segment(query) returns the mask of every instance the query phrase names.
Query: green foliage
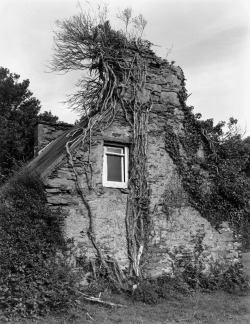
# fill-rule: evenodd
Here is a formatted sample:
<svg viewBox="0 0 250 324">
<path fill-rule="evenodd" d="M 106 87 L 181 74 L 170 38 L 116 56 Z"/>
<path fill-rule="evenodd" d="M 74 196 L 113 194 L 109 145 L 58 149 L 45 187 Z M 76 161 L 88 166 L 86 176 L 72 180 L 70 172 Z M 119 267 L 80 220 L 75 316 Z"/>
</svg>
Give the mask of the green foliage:
<svg viewBox="0 0 250 324">
<path fill-rule="evenodd" d="M 249 153 L 250 151 L 250 136 L 249 136 L 243 140 L 243 142 L 245 146 Z M 250 158 L 249 158 L 246 164 L 245 172 L 248 177 L 250 178 Z"/>
<path fill-rule="evenodd" d="M 26 172 L 20 172 L 1 188 L 0 197 L 0 308 L 9 316 L 21 315 L 26 316 L 43 315 L 47 313 L 51 310 L 59 309 L 63 309 L 71 304 L 74 299 L 71 289 L 74 283 L 73 278 L 67 265 L 61 257 L 57 256 L 59 251 L 64 251 L 67 246 L 62 234 L 61 227 L 63 220 L 60 210 L 52 211 L 47 206 L 42 182 L 35 176 Z"/>
<path fill-rule="evenodd" d="M 37 118 L 37 121 L 40 122 L 46 122 L 55 124 L 60 122 L 58 122 L 59 117 L 55 115 L 52 114 L 51 111 L 44 111 L 44 112 L 39 114 Z"/>
<path fill-rule="evenodd" d="M 132 296 L 133 300 L 140 301 L 149 304 L 156 304 L 161 299 L 167 299 L 174 295 L 178 293 L 185 294 L 190 294 L 190 288 L 185 282 L 181 276 L 171 277 L 169 275 L 165 275 L 154 279 L 146 279 L 142 280 L 132 292 Z"/>
<path fill-rule="evenodd" d="M 178 166 L 178 170 L 182 177 L 185 190 L 189 193 L 189 199 L 191 204 L 200 211 L 201 215 L 210 221 L 214 226 L 218 226 L 224 221 L 228 221 L 234 228 L 236 233 L 240 234 L 245 238 L 243 242 L 245 246 L 249 246 L 249 233 L 244 232 L 249 228 L 250 221 L 249 214 L 250 180 L 246 173 L 249 162 L 250 148 L 248 144 L 242 140 L 237 128 L 237 121 L 231 117 L 227 125 L 223 121 L 214 126 L 213 118 L 204 121 L 200 120 L 201 114 L 194 115 L 190 107 L 184 106 L 183 110 L 185 115 L 184 122 L 184 133 L 176 135 L 171 127 L 166 128 L 166 148 L 172 158 Z M 197 153 L 200 148 L 203 150 L 204 158 L 199 157 Z M 180 148 L 184 149 L 186 156 L 181 155 Z M 224 125 L 227 126 L 227 131 L 224 131 Z"/>
<path fill-rule="evenodd" d="M 149 280 L 145 280 L 141 282 L 133 292 L 132 295 L 133 299 L 137 301 L 141 301 L 148 304 L 156 304 L 158 301 L 158 297 L 156 284 L 155 286 L 154 283 Z"/>
<path fill-rule="evenodd" d="M 33 97 L 29 89 L 29 80 L 19 81 L 20 75 L 10 73 L 8 69 L 0 67 L 0 141 L 1 145 L 0 150 L 0 182 L 3 182 L 10 173 L 15 165 L 21 162 L 25 162 L 33 156 L 34 139 L 33 132 L 33 128 L 35 124 L 37 115 L 40 109 L 40 101 Z"/>
<path fill-rule="evenodd" d="M 29 80 L 20 81 L 20 76 L 12 73 L 6 68 L 0 67 L 0 184 L 4 182 L 10 175 L 14 171 L 21 165 L 29 160 L 33 157 L 34 149 L 34 127 L 37 121 L 43 121 L 56 123 L 59 117 L 52 115 L 51 111 L 38 114 L 41 108 L 39 100 L 35 98 L 29 88 Z"/>
<path fill-rule="evenodd" d="M 99 277 L 93 280 L 89 279 L 89 283 L 88 287 L 84 289 L 84 292 L 92 296 L 96 296 L 97 297 L 104 293 L 117 292 L 117 291 L 113 284 L 107 278 L 100 276 Z"/>
<path fill-rule="evenodd" d="M 242 266 L 238 264 L 233 265 L 226 269 L 223 269 L 220 264 L 214 264 L 210 273 L 206 275 L 201 272 L 199 265 L 187 260 L 187 261 L 183 268 L 183 272 L 176 273 L 174 277 L 167 275 L 160 276 L 162 277 L 141 280 L 132 292 L 132 298 L 136 301 L 141 301 L 148 304 L 157 304 L 160 299 L 168 299 L 175 297 L 179 294 L 186 295 L 198 290 L 209 292 L 217 290 L 222 290 L 231 293 L 245 293 L 249 292 L 249 281 L 242 273 Z"/>
<path fill-rule="evenodd" d="M 224 269 L 223 266 L 217 262 L 214 263 L 211 268 L 209 273 L 206 274 L 201 271 L 201 265 L 187 260 L 184 266 L 184 270 L 182 274 L 184 281 L 193 289 L 201 289 L 207 291 L 223 290 L 230 293 L 241 292 L 245 292 L 249 291 L 249 281 L 247 277 L 243 274 L 242 270 L 242 266 L 239 262 Z"/>
</svg>

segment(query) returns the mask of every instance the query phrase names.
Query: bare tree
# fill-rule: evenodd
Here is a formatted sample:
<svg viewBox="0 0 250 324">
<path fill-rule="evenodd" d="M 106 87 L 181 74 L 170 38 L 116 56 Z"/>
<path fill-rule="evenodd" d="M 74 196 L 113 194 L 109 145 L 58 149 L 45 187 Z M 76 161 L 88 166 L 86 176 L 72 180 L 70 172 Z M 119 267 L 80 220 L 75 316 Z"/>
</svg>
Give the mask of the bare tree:
<svg viewBox="0 0 250 324">
<path fill-rule="evenodd" d="M 70 96 L 68 102 L 70 107 L 86 115 L 92 110 L 105 109 L 107 103 L 112 96 L 111 95 L 120 84 L 122 77 L 121 69 L 127 65 L 123 57 L 131 55 L 132 48 L 145 46 L 146 43 L 142 42 L 141 36 L 146 25 L 146 21 L 141 15 L 132 19 L 132 10 L 128 8 L 122 11 L 118 16 L 121 21 L 125 24 L 125 31 L 112 29 L 110 22 L 107 19 L 107 7 L 99 7 L 94 16 L 85 12 L 81 9 L 79 13 L 67 19 L 56 22 L 57 27 L 54 33 L 54 53 L 51 65 L 51 70 L 53 71 L 66 73 L 70 71 L 82 71 L 82 76 L 78 81 L 76 85 L 78 89 L 74 94 Z M 133 22 L 133 26 L 134 32 L 128 33 L 128 25 Z"/>
<path fill-rule="evenodd" d="M 131 9 L 125 9 L 120 15 L 120 19 L 125 25 L 125 31 L 113 29 L 107 19 L 105 20 L 105 10 L 93 17 L 82 12 L 66 20 L 56 22 L 58 29 L 55 33 L 55 43 L 52 70 L 64 72 L 75 70 L 80 70 L 84 73 L 77 83 L 78 91 L 69 98 L 70 107 L 82 112 L 87 122 L 82 129 L 79 123 L 82 132 L 74 140 L 75 144 L 78 141 L 84 142 L 87 136 L 91 147 L 91 133 L 100 127 L 104 128 L 112 123 L 119 108 L 123 109 L 126 120 L 131 126 L 133 134 L 131 149 L 132 156 L 130 178 L 130 190 L 126 215 L 126 221 L 128 248 L 128 252 L 131 266 L 130 270 L 138 277 L 141 273 L 140 266 L 143 253 L 147 250 L 147 244 L 150 232 L 149 228 L 150 224 L 148 211 L 149 193 L 146 176 L 147 146 L 147 124 L 152 103 L 150 99 L 147 103 L 143 102 L 140 95 L 145 84 L 146 72 L 145 52 L 149 51 L 149 42 L 141 40 L 141 36 L 146 25 L 146 21 L 141 15 L 133 19 Z M 104 253 L 98 245 L 92 225 L 92 216 L 91 209 L 81 190 L 81 184 L 70 152 L 72 141 L 68 141 L 66 145 L 69 161 L 75 173 L 79 190 L 84 204 L 87 209 L 90 221 L 88 233 L 91 241 L 96 250 L 102 265 L 110 275 L 114 283 L 118 277 L 119 285 L 123 285 L 123 272 L 117 277 L 118 269 L 113 275 Z M 138 32 L 127 31 L 130 23 L 134 24 L 133 28 Z M 129 94 L 129 100 L 123 94 L 128 90 Z M 92 170 L 89 162 L 86 170 Z"/>
</svg>

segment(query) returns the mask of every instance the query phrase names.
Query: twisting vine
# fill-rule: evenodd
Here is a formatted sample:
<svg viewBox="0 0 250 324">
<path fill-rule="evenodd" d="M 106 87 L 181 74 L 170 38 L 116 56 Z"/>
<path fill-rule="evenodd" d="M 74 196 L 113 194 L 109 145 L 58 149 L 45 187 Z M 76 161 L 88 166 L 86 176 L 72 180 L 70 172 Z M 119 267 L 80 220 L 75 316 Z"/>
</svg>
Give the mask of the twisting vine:
<svg viewBox="0 0 250 324">
<path fill-rule="evenodd" d="M 128 253 L 131 263 L 130 272 L 138 277 L 141 277 L 141 258 L 143 254 L 147 249 L 150 227 L 149 204 L 149 192 L 147 180 L 147 140 L 148 128 L 147 130 L 149 113 L 152 105 L 150 101 L 145 104 L 141 102 L 141 93 L 144 87 L 146 76 L 146 65 L 141 62 L 140 58 L 137 54 L 132 61 L 136 63 L 137 69 L 134 69 L 133 74 L 134 79 L 133 86 L 133 99 L 128 105 L 132 113 L 132 117 L 133 119 L 131 125 L 133 129 L 133 135 L 131 153 L 131 168 L 129 186 L 130 191 L 128 198 L 126 220 L 127 233 Z"/>
<path fill-rule="evenodd" d="M 141 264 L 141 259 L 143 252 L 147 249 L 147 245 L 149 236 L 150 223 L 149 210 L 149 191 L 147 181 L 147 171 L 146 167 L 147 155 L 147 132 L 148 116 L 151 106 L 149 105 L 139 105 L 134 108 L 134 128 L 133 133 L 132 156 L 131 166 L 132 165 L 130 180 L 130 192 L 128 198 L 126 221 L 129 257 L 131 262 L 131 272 L 140 278 L 141 272 L 140 266 Z"/>
<path fill-rule="evenodd" d="M 75 173 L 77 188 L 89 216 L 89 225 L 88 236 L 96 250 L 98 258 L 111 280 L 118 286 L 124 288 L 126 285 L 124 276 L 116 261 L 105 255 L 97 243 L 93 227 L 93 217 L 90 207 L 82 190 L 80 182 L 72 157 L 72 149 L 80 142 L 84 143 L 89 142 L 89 157 L 91 152 L 91 135 L 98 129 L 104 129 L 111 125 L 118 111 L 122 109 L 126 119 L 130 125 L 133 135 L 131 150 L 129 189 L 126 218 L 128 253 L 130 264 L 130 275 L 140 276 L 142 255 L 146 255 L 150 227 L 149 206 L 149 193 L 147 179 L 146 161 L 147 157 L 147 128 L 149 112 L 151 108 L 151 102 L 142 102 L 141 96 L 146 78 L 146 64 L 143 56 L 150 52 L 148 42 L 144 42 L 140 39 L 128 39 L 122 32 L 113 30 L 108 21 L 95 25 L 91 25 L 87 18 L 81 14 L 79 16 L 57 24 L 62 30 L 56 34 L 56 44 L 53 64 L 54 70 L 66 71 L 78 68 L 89 70 L 93 75 L 89 78 L 83 78 L 78 83 L 82 88 L 70 98 L 70 104 L 76 108 L 84 111 L 84 117 L 78 128 L 83 130 L 73 141 L 69 141 L 66 145 L 69 163 Z M 93 190 L 92 185 L 89 184 L 89 189 Z M 90 164 L 87 169 L 91 170 Z"/>
</svg>

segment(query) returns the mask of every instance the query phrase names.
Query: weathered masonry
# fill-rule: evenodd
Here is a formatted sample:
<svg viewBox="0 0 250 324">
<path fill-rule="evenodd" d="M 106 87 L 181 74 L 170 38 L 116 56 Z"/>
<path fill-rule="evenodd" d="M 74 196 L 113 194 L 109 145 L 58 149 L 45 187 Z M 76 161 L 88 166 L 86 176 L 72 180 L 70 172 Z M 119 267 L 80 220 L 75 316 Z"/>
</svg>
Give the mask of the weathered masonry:
<svg viewBox="0 0 250 324">
<path fill-rule="evenodd" d="M 71 251 L 73 267 L 82 258 L 89 260 L 96 258 L 97 250 L 90 238 L 90 229 L 95 237 L 95 242 L 105 258 L 115 259 L 122 269 L 129 267 L 130 257 L 128 251 L 130 229 L 127 223 L 128 201 L 131 189 L 130 183 L 133 137 L 133 129 L 122 106 L 118 106 L 114 118 L 108 127 L 103 127 L 102 120 L 91 134 L 91 140 L 83 136 L 89 120 L 83 120 L 80 125 L 64 130 L 59 134 L 55 125 L 38 124 L 37 143 L 38 151 L 45 146 L 44 150 L 31 162 L 30 166 L 41 174 L 46 186 L 48 201 L 52 208 L 61 207 L 65 214 L 65 235 L 73 240 Z M 175 134 L 182 134 L 184 125 L 182 94 L 185 93 L 183 71 L 178 67 L 174 66 L 150 54 L 147 60 L 147 70 L 145 83 L 140 93 L 142 103 L 149 103 L 147 126 L 138 136 L 147 136 L 145 149 L 146 155 L 144 175 L 147 182 L 147 194 L 148 236 L 146 244 L 138 246 L 138 262 L 142 262 L 142 269 L 145 274 L 154 276 L 166 273 L 173 273 L 176 267 L 182 267 L 186 260 L 196 257 L 197 244 L 201 248 L 199 258 L 205 274 L 216 263 L 226 267 L 239 261 L 239 243 L 235 242 L 233 233 L 225 222 L 219 229 L 214 229 L 188 201 L 188 193 L 184 190 L 181 177 L 173 160 L 166 149 L 166 131 L 169 126 Z M 196 154 L 198 163 L 206 158 L 202 141 Z M 186 151 L 180 146 L 179 153 L 185 161 Z M 128 89 L 122 95 L 129 100 L 130 93 Z M 55 134 L 60 135 L 54 140 Z M 72 153 L 67 155 L 67 149 Z"/>
</svg>

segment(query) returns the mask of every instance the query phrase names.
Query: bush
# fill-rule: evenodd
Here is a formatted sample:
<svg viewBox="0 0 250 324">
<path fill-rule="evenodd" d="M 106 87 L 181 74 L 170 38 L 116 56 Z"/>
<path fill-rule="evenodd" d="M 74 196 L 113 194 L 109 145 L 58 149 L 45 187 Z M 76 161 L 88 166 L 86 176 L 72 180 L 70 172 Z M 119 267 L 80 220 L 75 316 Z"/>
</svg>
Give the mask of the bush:
<svg viewBox="0 0 250 324">
<path fill-rule="evenodd" d="M 162 276 L 154 279 L 145 279 L 141 281 L 133 291 L 132 295 L 133 299 L 137 301 L 141 301 L 148 304 L 155 304 L 161 299 L 166 299 L 179 293 L 186 294 L 190 293 L 190 287 L 185 283 L 183 279 L 179 276 L 173 278 L 167 275 Z"/>
<path fill-rule="evenodd" d="M 74 283 L 74 279 L 67 264 L 63 260 L 56 257 L 58 250 L 62 251 L 66 249 L 66 244 L 61 229 L 63 218 L 60 210 L 54 211 L 50 210 L 46 203 L 46 198 L 43 187 L 42 181 L 36 176 L 26 171 L 19 173 L 0 189 L 0 307 L 7 316 L 20 315 L 24 316 L 43 315 L 50 311 L 67 307 L 73 302 L 75 297 L 71 291 L 71 288 Z"/>
<path fill-rule="evenodd" d="M 219 265 L 215 265 L 210 274 L 206 276 L 197 270 L 198 268 L 191 265 L 191 263 L 186 265 L 185 269 L 180 275 L 180 273 L 173 277 L 166 275 L 160 276 L 162 277 L 141 280 L 133 291 L 132 296 L 133 300 L 137 301 L 141 301 L 148 304 L 154 304 L 158 303 L 159 299 L 164 299 L 175 298 L 179 295 L 185 295 L 189 294 L 197 289 L 200 289 L 207 292 L 218 290 L 223 290 L 229 293 L 244 293 L 249 292 L 249 282 L 246 277 L 242 274 L 242 268 L 240 264 L 233 265 L 226 270 Z"/>
<path fill-rule="evenodd" d="M 142 280 L 134 290 L 132 293 L 132 295 L 133 299 L 137 301 L 141 301 L 148 304 L 156 304 L 158 301 L 159 297 L 157 293 L 157 285 L 155 281 L 145 279 L 147 280 Z"/>
<path fill-rule="evenodd" d="M 192 263 L 187 264 L 183 273 L 183 278 L 186 283 L 193 289 L 201 289 L 206 291 L 223 290 L 230 293 L 241 292 L 246 292 L 249 288 L 248 279 L 243 274 L 242 269 L 242 265 L 239 263 L 230 266 L 226 269 L 220 264 L 215 263 L 211 269 L 210 273 L 206 274 L 202 273 L 199 267 L 195 267 Z"/>
</svg>

